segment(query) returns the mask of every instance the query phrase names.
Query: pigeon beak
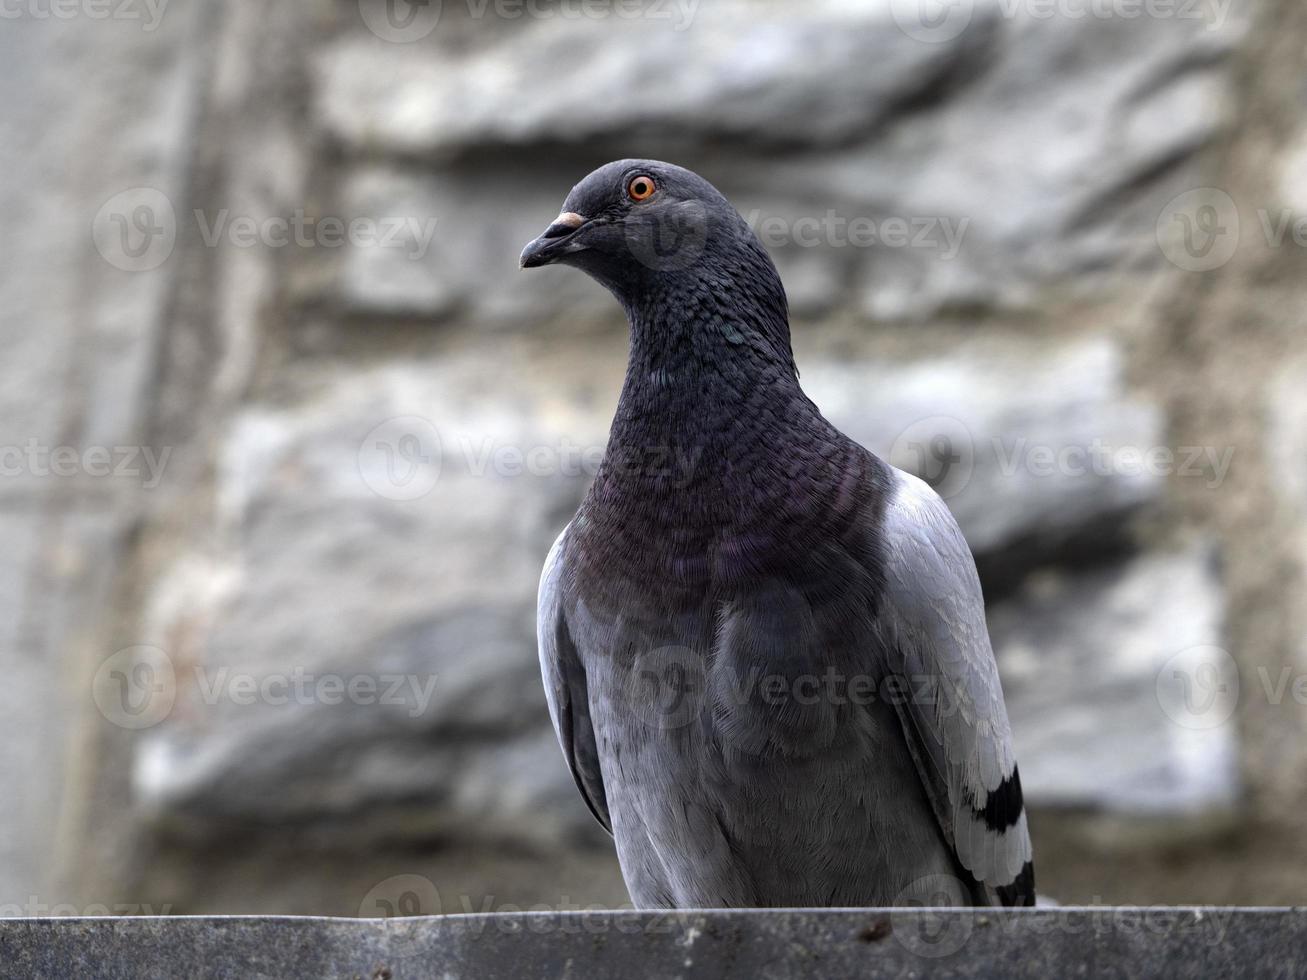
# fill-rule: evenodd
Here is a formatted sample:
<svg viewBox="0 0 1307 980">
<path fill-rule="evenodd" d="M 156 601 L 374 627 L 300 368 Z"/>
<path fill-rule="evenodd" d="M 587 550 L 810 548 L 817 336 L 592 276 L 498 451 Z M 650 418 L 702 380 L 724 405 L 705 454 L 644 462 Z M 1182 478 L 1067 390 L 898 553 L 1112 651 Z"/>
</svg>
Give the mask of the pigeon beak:
<svg viewBox="0 0 1307 980">
<path fill-rule="evenodd" d="M 520 267 L 526 269 L 549 265 L 565 254 L 579 250 L 583 247 L 573 240 L 576 233 L 587 223 L 587 219 L 576 213 L 564 212 L 537 238 L 526 246 L 521 256 Z"/>
</svg>

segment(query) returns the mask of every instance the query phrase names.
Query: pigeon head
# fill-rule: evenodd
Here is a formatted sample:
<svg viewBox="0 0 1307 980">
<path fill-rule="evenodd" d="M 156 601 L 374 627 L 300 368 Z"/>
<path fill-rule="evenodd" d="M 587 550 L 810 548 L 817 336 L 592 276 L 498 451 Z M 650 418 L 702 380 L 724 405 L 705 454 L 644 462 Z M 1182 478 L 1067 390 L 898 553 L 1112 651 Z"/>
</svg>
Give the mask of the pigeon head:
<svg viewBox="0 0 1307 980">
<path fill-rule="evenodd" d="M 523 269 L 558 264 L 579 268 L 610 290 L 624 306 L 638 334 L 648 327 L 665 334 L 668 317 L 690 308 L 704 315 L 730 319 L 739 327 L 751 323 L 766 337 L 767 347 L 791 362 L 788 326 L 788 309 L 784 290 L 769 255 L 740 214 L 710 182 L 685 168 L 658 161 L 627 159 L 610 163 L 594 171 L 571 190 L 557 219 L 521 253 Z"/>
<path fill-rule="evenodd" d="M 619 294 L 688 269 L 703 256 L 710 236 L 734 236 L 740 234 L 743 221 L 722 195 L 704 179 L 683 168 L 655 161 L 622 159 L 599 168 L 575 186 L 564 202 L 561 215 L 522 253 L 521 264 L 525 269 L 560 263 L 580 268 Z"/>
</svg>

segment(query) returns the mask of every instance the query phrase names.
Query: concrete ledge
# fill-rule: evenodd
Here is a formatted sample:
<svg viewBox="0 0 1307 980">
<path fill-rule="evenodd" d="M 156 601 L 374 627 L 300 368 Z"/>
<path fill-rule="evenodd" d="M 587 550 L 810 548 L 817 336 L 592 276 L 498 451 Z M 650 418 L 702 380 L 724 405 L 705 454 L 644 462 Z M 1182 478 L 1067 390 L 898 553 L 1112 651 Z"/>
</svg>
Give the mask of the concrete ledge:
<svg viewBox="0 0 1307 980">
<path fill-rule="evenodd" d="M 762 911 L 535 913 L 391 919 L 231 917 L 0 919 L 0 975 L 6 977 L 115 980 L 130 978 L 318 978 L 484 980 L 698 978 L 773 980 L 796 977 L 847 978 L 918 976 L 1040 978 L 1067 976 L 1274 977 L 1302 975 L 1307 957 L 1307 909 L 1271 909 L 1096 907 L 1022 910 L 766 910 Z"/>
</svg>

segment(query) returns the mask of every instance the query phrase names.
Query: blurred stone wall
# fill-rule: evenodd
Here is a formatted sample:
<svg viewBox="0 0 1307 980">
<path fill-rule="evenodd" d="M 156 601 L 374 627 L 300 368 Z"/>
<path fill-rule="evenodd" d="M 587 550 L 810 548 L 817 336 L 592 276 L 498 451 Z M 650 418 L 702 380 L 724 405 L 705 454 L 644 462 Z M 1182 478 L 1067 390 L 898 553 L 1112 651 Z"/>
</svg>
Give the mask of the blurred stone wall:
<svg viewBox="0 0 1307 980">
<path fill-rule="evenodd" d="M 64 903 L 78 910 L 380 914 L 624 903 L 611 847 L 576 795 L 549 727 L 534 657 L 534 587 L 545 552 L 579 501 L 602 446 L 624 368 L 625 328 L 608 294 L 570 269 L 517 274 L 517 256 L 583 175 L 610 158 L 652 155 L 698 169 L 735 201 L 773 252 L 790 292 L 803 383 L 830 418 L 873 450 L 931 480 L 957 513 L 981 567 L 1036 837 L 1041 889 L 1065 901 L 1303 902 L 1304 563 L 1307 559 L 1307 337 L 1302 328 L 1307 172 L 1301 57 L 1307 14 L 1295 0 L 1079 3 L 1075 0 L 579 2 L 323 0 L 141 3 L 111 16 L 42 17 L 36 5 L 2 24 L 0 71 L 16 93 L 0 122 L 4 223 L 5 416 L 3 705 L 10 734 L 0 749 L 0 912 Z"/>
</svg>

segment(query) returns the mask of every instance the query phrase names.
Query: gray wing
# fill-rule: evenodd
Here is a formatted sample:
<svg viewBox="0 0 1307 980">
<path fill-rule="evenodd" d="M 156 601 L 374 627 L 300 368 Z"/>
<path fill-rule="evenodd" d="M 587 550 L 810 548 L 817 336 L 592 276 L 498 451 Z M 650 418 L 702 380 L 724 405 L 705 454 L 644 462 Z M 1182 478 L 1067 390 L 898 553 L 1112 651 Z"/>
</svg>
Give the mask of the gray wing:
<svg viewBox="0 0 1307 980">
<path fill-rule="evenodd" d="M 589 809 L 604 828 L 611 834 L 612 829 L 590 714 L 586 675 L 564 616 L 561 583 L 567 532 L 565 528 L 552 547 L 544 565 L 538 593 L 537 626 L 538 648 L 545 691 L 553 724 L 568 767 Z"/>
<path fill-rule="evenodd" d="M 881 618 L 889 646 L 901 660 L 893 666 L 907 679 L 907 695 L 897 707 L 916 763 L 947 839 L 952 841 L 959 863 L 983 886 L 987 898 L 1009 905 L 1035 902 L 1029 835 L 1007 713 L 986 626 L 982 594 L 972 555 L 951 513 L 929 485 L 896 470 L 897 484 L 882 525 L 887 547 L 887 605 Z"/>
</svg>

